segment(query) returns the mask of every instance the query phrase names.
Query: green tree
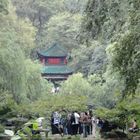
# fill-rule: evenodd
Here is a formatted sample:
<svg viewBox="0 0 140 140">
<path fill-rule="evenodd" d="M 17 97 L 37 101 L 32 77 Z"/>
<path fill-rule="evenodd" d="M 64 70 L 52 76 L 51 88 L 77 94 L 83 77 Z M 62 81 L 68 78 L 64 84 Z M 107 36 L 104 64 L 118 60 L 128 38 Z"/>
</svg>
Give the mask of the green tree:
<svg viewBox="0 0 140 140">
<path fill-rule="evenodd" d="M 80 22 L 80 18 L 85 8 L 85 6 L 87 2 L 87 0 L 74 0 L 76 1 L 68 0 L 53 0 L 55 1 L 45 0 L 47 1 L 41 0 L 37 1 L 31 0 L 27 0 L 26 2 L 22 0 L 20 1 L 16 0 L 12 0 L 14 4 L 16 7 L 16 11 L 19 17 L 25 18 L 29 18 L 29 19 L 33 25 L 33 26 L 37 27 L 36 40 L 37 48 L 35 48 L 32 52 L 32 56 L 36 58 L 35 51 L 39 49 L 38 48 L 42 47 L 46 47 L 48 43 L 52 43 L 54 37 L 54 41 L 58 41 L 63 44 L 67 47 L 72 48 L 78 45 L 77 44 L 76 38 L 79 31 Z M 58 34 L 61 34 L 59 38 Z M 67 44 L 64 42 L 68 42 Z M 64 30 L 67 29 L 67 31 Z"/>
<path fill-rule="evenodd" d="M 79 47 L 72 49 L 71 55 L 72 59 L 71 64 L 75 69 L 76 71 L 80 71 L 81 72 L 85 75 L 87 76 L 91 74 L 103 74 L 105 72 L 106 66 L 107 61 L 106 54 L 104 47 L 97 41 L 93 41 L 92 40 L 91 45 L 88 46 L 84 44 L 80 45 L 79 46 Z"/>
<path fill-rule="evenodd" d="M 125 34 L 120 41 L 121 42 L 115 43 L 108 48 L 108 49 L 111 53 L 110 57 L 112 68 L 113 68 L 117 71 L 119 71 L 121 76 L 124 80 L 124 88 L 122 91 L 123 97 L 129 94 L 133 94 L 135 93 L 139 82 L 140 74 L 139 60 L 140 60 L 139 40 L 140 34 L 138 33 L 133 32 L 129 32 Z"/>
<path fill-rule="evenodd" d="M 1 64 L 0 71 L 0 89 L 1 93 L 5 92 L 5 91 L 12 95 L 12 96 L 16 102 L 20 103 L 25 101 L 34 100 L 38 98 L 43 94 L 45 94 L 45 90 L 46 88 L 42 79 L 40 75 L 40 69 L 41 67 L 30 60 L 29 59 L 31 48 L 35 47 L 34 43 L 35 35 L 35 31 L 34 27 L 30 24 L 28 20 L 22 20 L 18 19 L 15 13 L 14 8 L 10 2 L 9 0 L 8 11 L 10 12 L 6 15 L 1 13 L 0 20 L 1 20 L 0 25 L 1 26 L 0 31 L 0 66 Z M 47 87 L 48 83 L 46 83 Z M 30 88 L 32 92 L 29 90 Z"/>
<path fill-rule="evenodd" d="M 44 45 L 47 44 L 51 44 L 55 42 L 58 42 L 70 50 L 73 48 L 78 46 L 77 38 L 79 29 L 80 29 L 81 18 L 82 18 L 80 14 L 72 14 L 68 12 L 63 12 L 51 17 L 49 21 L 46 25 L 44 32 L 45 35 L 43 41 L 46 37 L 46 42 L 45 40 Z"/>
<path fill-rule="evenodd" d="M 26 91 L 28 99 L 33 102 L 34 101 L 39 99 L 40 98 L 46 98 L 46 97 L 51 90 L 51 85 L 52 84 L 48 83 L 48 81 L 42 78 L 40 72 L 41 66 L 38 64 L 34 62 L 33 62 L 29 59 L 28 58 L 25 62 L 26 68 L 26 74 L 25 72 L 26 80 Z"/>
<path fill-rule="evenodd" d="M 81 33 L 81 42 L 87 44 L 87 46 L 91 46 L 89 45 L 92 44 L 92 40 L 96 40 L 105 48 L 101 51 L 107 52 L 107 61 L 103 61 L 104 65 L 106 69 L 106 73 L 110 68 L 115 76 L 115 72 L 120 73 L 118 75 L 121 81 L 124 81 L 124 89 L 120 89 L 123 97 L 126 95 L 130 94 L 134 94 L 138 86 L 140 76 L 139 73 L 140 68 L 139 67 L 139 56 L 140 58 L 139 51 L 139 31 L 140 23 L 138 19 L 139 19 L 139 10 L 138 5 L 140 5 L 140 4 L 137 0 L 135 1 L 120 1 L 122 0 L 114 1 L 105 1 L 89 0 L 86 11 L 85 10 L 85 15 L 82 26 Z M 91 66 L 93 67 L 96 66 L 93 58 L 93 62 L 90 63 L 95 65 Z M 106 56 L 102 58 L 106 58 Z M 117 86 L 117 82 L 116 80 L 116 84 Z M 108 66 L 105 65 L 108 64 Z"/>
<path fill-rule="evenodd" d="M 98 116 L 111 120 L 115 121 L 121 125 L 126 126 L 130 118 L 137 118 L 139 123 L 138 115 L 139 117 L 139 94 L 140 90 L 139 89 L 140 69 L 139 65 L 140 55 L 139 39 L 140 35 L 139 33 L 140 25 L 139 18 L 140 20 L 140 2 L 136 0 L 134 1 L 120 1 L 122 0 L 113 1 L 109 0 L 107 1 L 89 0 L 85 13 L 82 25 L 81 32 L 80 40 L 82 44 L 85 44 L 88 48 L 93 44 L 92 42 L 98 41 L 100 45 L 96 45 L 93 54 L 96 56 L 92 58 L 98 58 L 98 53 L 95 53 L 96 48 L 104 48 L 99 53 L 103 55 L 102 60 L 106 58 L 106 61 L 101 61 L 104 63 L 105 69 L 98 75 L 90 75 L 88 79 L 89 82 L 92 86 L 94 90 L 91 98 L 95 104 L 98 108 L 96 114 Z M 88 62 L 94 66 L 91 66 L 93 74 L 95 73 L 94 68 L 97 68 L 95 62 L 94 64 L 94 59 L 92 59 Z M 79 52 L 76 53 L 80 56 Z"/>
<path fill-rule="evenodd" d="M 88 98 L 88 96 L 91 91 L 90 91 L 91 89 L 90 84 L 86 81 L 88 80 L 84 79 L 82 74 L 80 73 L 76 73 L 78 74 L 75 74 L 69 77 L 67 81 L 64 82 L 64 84 L 62 84 L 62 92 L 66 94 L 70 94 L 74 95 L 72 94 L 87 96 Z"/>
<path fill-rule="evenodd" d="M 8 14 L 8 0 L 0 0 L 0 13 L 7 14 Z"/>
</svg>

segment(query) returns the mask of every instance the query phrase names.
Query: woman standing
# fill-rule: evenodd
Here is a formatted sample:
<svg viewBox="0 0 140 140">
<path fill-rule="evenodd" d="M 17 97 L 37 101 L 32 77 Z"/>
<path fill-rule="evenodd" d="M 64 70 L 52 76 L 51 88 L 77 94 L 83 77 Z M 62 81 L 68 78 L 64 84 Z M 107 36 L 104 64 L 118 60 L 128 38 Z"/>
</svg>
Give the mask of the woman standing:
<svg viewBox="0 0 140 140">
<path fill-rule="evenodd" d="M 61 115 L 57 112 L 53 112 L 51 118 L 51 122 L 52 134 L 58 134 L 62 133 L 59 127 L 60 123 Z"/>
</svg>

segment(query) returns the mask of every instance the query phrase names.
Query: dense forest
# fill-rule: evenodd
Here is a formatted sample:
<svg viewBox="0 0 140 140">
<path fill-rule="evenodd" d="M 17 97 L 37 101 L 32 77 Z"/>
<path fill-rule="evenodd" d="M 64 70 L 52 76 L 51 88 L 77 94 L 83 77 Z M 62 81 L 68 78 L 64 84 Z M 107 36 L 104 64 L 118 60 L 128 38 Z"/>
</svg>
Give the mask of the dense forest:
<svg viewBox="0 0 140 140">
<path fill-rule="evenodd" d="M 140 0 L 53 0 L 0 0 L 0 118 L 15 116 L 19 114 L 26 117 L 32 114 L 38 113 L 42 115 L 50 114 L 53 111 L 57 109 L 77 110 L 84 110 L 91 105 L 94 110 L 96 115 L 102 117 L 111 119 L 124 125 L 126 121 L 133 117 L 137 118 L 140 125 L 140 120 L 139 116 L 140 110 L 140 31 Z M 53 84 L 42 78 L 40 73 L 41 65 L 38 60 L 37 55 L 37 51 L 48 47 L 55 42 L 57 42 L 67 49 L 70 55 L 69 64 L 76 72 L 65 81 L 66 82 L 61 82 L 60 94 L 54 95 L 50 94 Z"/>
</svg>

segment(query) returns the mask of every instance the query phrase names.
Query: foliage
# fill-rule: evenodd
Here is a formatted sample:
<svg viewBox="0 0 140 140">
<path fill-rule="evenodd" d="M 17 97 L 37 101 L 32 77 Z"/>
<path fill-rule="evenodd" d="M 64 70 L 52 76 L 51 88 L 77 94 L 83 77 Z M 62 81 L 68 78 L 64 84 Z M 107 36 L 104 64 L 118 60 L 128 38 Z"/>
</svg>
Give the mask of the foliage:
<svg viewBox="0 0 140 140">
<path fill-rule="evenodd" d="M 11 92 L 16 100 L 17 101 L 21 101 L 23 98 L 24 90 L 25 86 L 24 79 L 25 81 L 24 74 L 25 70 L 24 63 L 24 57 L 22 51 L 21 52 L 20 48 L 16 47 L 15 48 L 10 46 L 5 46 L 8 45 L 14 45 L 12 41 L 11 43 L 7 41 L 8 42 L 2 42 L 3 46 L 1 46 L 0 51 L 0 62 L 1 66 L 0 70 L 1 80 L 0 79 L 1 90 L 3 91 L 7 90 Z M 20 60 L 17 59 L 21 58 L 20 59 Z"/>
<path fill-rule="evenodd" d="M 74 0 L 52 0 L 40 0 L 36 1 L 32 0 L 11 0 L 16 7 L 16 10 L 13 6 L 10 0 L 0 0 L 0 66 L 0 100 L 2 100 L 0 104 L 0 111 L 1 115 L 5 115 L 17 113 L 25 116 L 37 113 L 45 115 L 50 113 L 55 110 L 63 109 L 70 110 L 86 110 L 88 105 L 93 105 L 97 109 L 96 114 L 102 117 L 116 122 L 124 127 L 129 120 L 133 117 L 135 117 L 140 121 L 138 116 L 140 110 L 139 106 L 140 62 L 140 50 L 139 43 L 140 33 L 139 35 L 140 23 L 139 21 L 140 17 L 140 2 L 137 0 L 127 0 L 123 1 L 119 0 L 106 0 L 102 1 L 94 0 Z M 50 94 L 52 86 L 47 80 L 42 79 L 40 72 L 41 65 L 37 61 L 29 59 L 34 57 L 35 53 L 34 52 L 42 47 L 47 47 L 54 42 L 58 42 L 69 50 L 72 56 L 70 66 L 74 68 L 76 72 L 80 72 L 69 77 L 67 81 L 61 83 L 60 94 Z M 133 98 L 129 96 L 133 94 Z"/>
<path fill-rule="evenodd" d="M 0 127 L 0 133 L 4 133 L 4 128 L 1 124 Z"/>
<path fill-rule="evenodd" d="M 136 119 L 139 127 L 140 123 L 139 115 L 140 109 L 139 105 L 140 107 L 139 100 L 139 95 L 133 99 L 131 98 L 133 97 L 130 97 L 126 100 L 119 103 L 118 103 L 116 107 L 110 110 L 106 108 L 100 108 L 96 110 L 96 115 L 102 118 L 106 119 L 111 122 L 114 122 L 120 126 L 120 127 L 125 129 L 131 123 L 133 119 Z"/>
<path fill-rule="evenodd" d="M 88 75 L 97 73 L 98 74 L 102 74 L 105 70 L 106 60 L 107 62 L 106 57 L 105 51 L 104 49 L 98 41 L 92 41 L 88 46 L 85 44 L 81 45 L 78 47 L 73 49 L 71 53 L 72 60 L 71 65 L 74 67 L 76 71 L 82 72 L 83 74 L 87 76 Z"/>
<path fill-rule="evenodd" d="M 8 0 L 0 0 L 0 13 L 7 14 L 8 14 Z"/>
<path fill-rule="evenodd" d="M 119 0 L 117 1 L 113 1 L 109 0 L 107 1 L 89 0 L 85 14 L 85 20 L 84 18 L 82 32 L 84 36 L 80 36 L 86 41 L 86 39 L 90 41 L 90 39 L 99 39 L 101 42 L 106 43 L 110 42 L 110 41 L 118 39 L 120 37 L 121 33 L 123 33 L 128 29 L 128 25 L 127 23 L 129 19 L 129 12 L 131 3 L 124 1 Z"/>
<path fill-rule="evenodd" d="M 45 91 L 45 95 L 39 98 L 35 101 L 29 104 L 21 104 L 18 108 L 18 113 L 23 115 L 24 116 L 29 116 L 31 113 L 32 115 L 38 113 L 44 115 L 50 115 L 52 111 L 59 110 L 71 110 L 69 111 L 76 110 L 86 110 L 87 108 L 88 102 L 87 102 L 89 91 L 90 93 L 90 88 L 91 88 L 88 82 L 83 78 L 81 74 L 77 74 L 74 76 L 72 76 L 66 81 L 60 86 L 62 86 L 59 94 L 51 93 L 52 92 L 46 93 Z M 82 87 L 84 88 L 81 88 Z"/>
<path fill-rule="evenodd" d="M 15 115 L 16 113 L 15 108 L 16 110 L 17 105 L 14 100 L 13 97 L 6 92 L 2 93 L 1 92 L 0 101 L 0 118 L 9 117 L 12 115 Z"/>
<path fill-rule="evenodd" d="M 40 99 L 36 101 L 31 103 L 32 104 L 26 104 L 26 105 L 24 104 L 18 107 L 18 113 L 24 116 L 28 116 L 27 117 L 31 115 L 32 116 L 33 116 L 37 113 L 39 113 L 41 115 L 48 116 L 46 117 L 50 116 L 53 111 L 58 110 L 60 111 L 63 110 L 71 111 L 76 110 L 85 110 L 86 108 L 86 101 L 87 101 L 85 97 L 84 96 L 72 95 L 59 94 L 57 95 L 46 95 L 46 97 L 40 98 Z"/>
<path fill-rule="evenodd" d="M 138 81 L 140 77 L 140 69 L 139 65 L 140 61 L 138 60 L 140 60 L 139 39 L 139 33 L 134 33 L 130 32 L 126 34 L 122 38 L 119 43 L 115 43 L 107 49 L 111 51 L 112 58 L 111 59 L 111 63 L 114 69 L 115 69 L 120 72 L 120 75 L 124 78 L 125 82 L 123 93 L 123 97 L 124 96 L 127 94 L 134 94 L 137 88 L 138 82 L 140 81 Z"/>
<path fill-rule="evenodd" d="M 35 48 L 34 40 L 35 40 L 36 29 L 32 25 L 32 23 L 38 28 L 41 28 L 36 23 L 32 21 L 32 14 L 36 16 L 36 12 L 34 11 L 23 10 L 22 12 L 29 14 L 29 15 L 18 13 L 18 10 L 21 10 L 27 5 L 27 7 L 31 4 L 33 9 L 36 9 L 38 14 L 40 14 L 38 18 L 40 19 L 43 14 L 44 10 L 48 10 L 51 12 L 45 17 L 47 18 L 51 15 L 58 13 L 60 7 L 65 3 L 56 1 L 55 0 L 53 4 L 49 1 L 39 1 L 35 3 L 32 1 L 25 1 L 27 2 L 19 1 L 15 4 L 23 5 L 21 9 L 17 9 L 17 13 L 23 17 L 29 17 L 32 22 L 27 19 L 22 19 L 17 17 L 15 10 L 10 1 L 9 0 L 9 4 L 6 9 L 10 12 L 6 15 L 4 14 L 0 17 L 1 21 L 0 26 L 1 26 L 0 33 L 0 62 L 1 66 L 0 71 L 0 86 L 1 92 L 0 94 L 3 102 L 1 102 L 0 107 L 1 115 L 5 115 L 9 114 L 16 115 L 14 114 L 28 115 L 33 114 L 36 112 L 43 114 L 46 112 L 43 110 L 47 110 L 50 112 L 53 110 L 61 108 L 65 108 L 69 110 L 85 109 L 86 101 L 85 92 L 84 90 L 84 95 L 80 95 L 80 91 L 77 95 L 68 95 L 63 92 L 59 95 L 53 96 L 55 95 L 49 95 L 51 90 L 52 85 L 46 80 L 42 79 L 40 74 L 40 70 L 41 66 L 39 65 L 37 61 L 32 61 L 30 58 L 30 54 L 33 48 Z M 60 23 L 60 29 L 57 25 L 55 30 L 59 31 L 62 27 L 62 36 L 60 36 L 59 41 L 64 35 L 65 27 L 70 26 L 66 32 L 67 36 L 66 38 L 70 40 L 71 44 L 75 40 L 76 43 L 76 35 L 79 29 L 81 16 L 79 13 L 72 15 L 71 13 L 65 12 L 65 15 L 61 14 L 58 14 L 52 18 L 55 22 Z M 59 3 L 58 9 L 55 11 L 51 10 L 55 8 L 47 7 L 51 9 L 45 9 L 45 7 L 49 2 L 51 7 L 56 7 L 57 3 Z M 86 83 L 88 88 L 89 84 L 81 77 L 83 84 Z M 69 10 L 72 12 L 73 11 L 72 6 Z M 64 7 L 69 4 L 68 0 Z M 42 21 L 39 21 L 42 27 Z M 44 19 L 45 23 L 47 19 Z M 62 38 L 62 44 L 64 41 Z M 56 20 L 58 16 L 58 21 Z M 79 19 L 77 23 L 77 18 Z M 68 21 L 65 23 L 66 19 Z M 72 17 L 72 19 L 68 18 Z M 51 30 L 51 24 L 50 27 Z"/>
<path fill-rule="evenodd" d="M 0 13 L 1 14 L 0 19 L 1 20 L 0 25 L 1 26 L 0 31 L 0 66 L 1 64 L 0 71 L 0 95 L 1 99 L 0 108 L 0 115 L 4 117 L 5 116 L 13 116 L 17 113 L 19 108 L 18 105 L 21 106 L 18 104 L 26 104 L 28 105 L 29 103 L 38 99 L 45 96 L 45 95 L 50 89 L 51 88 L 49 83 L 41 77 L 40 72 L 41 66 L 35 62 L 31 61 L 29 57 L 32 48 L 36 46 L 34 45 L 35 35 L 35 29 L 28 20 L 20 19 L 17 18 L 16 14 L 12 5 L 10 1 L 9 0 L 9 5 L 7 6 L 9 13 L 5 15 Z"/>
<path fill-rule="evenodd" d="M 139 91 L 140 93 L 139 86 L 140 72 L 139 63 L 140 58 L 139 51 L 140 53 L 139 46 L 140 42 L 139 41 L 139 33 L 140 21 L 139 23 L 140 15 L 139 17 L 140 7 L 139 9 L 140 2 L 136 0 L 134 1 L 129 1 L 127 0 L 123 1 L 119 0 L 115 1 L 107 0 L 103 1 L 93 0 L 89 0 L 86 8 L 84 17 L 81 29 L 80 42 L 88 47 L 93 45 L 95 41 L 99 42 L 99 45 L 96 44 L 93 50 L 92 57 L 94 53 L 96 59 L 99 53 L 104 56 L 100 57 L 103 63 L 104 68 L 100 75 L 96 75 L 89 76 L 89 81 L 93 86 L 93 94 L 92 98 L 97 107 L 97 115 L 103 118 L 112 119 L 117 122 L 124 127 L 127 124 L 125 123 L 130 121 L 130 118 L 136 117 L 139 120 L 136 116 L 139 116 L 139 104 L 137 100 L 136 102 L 135 94 L 139 101 Z M 94 59 L 90 59 L 86 62 L 93 65 L 86 69 L 93 68 L 97 68 L 97 63 L 94 63 Z M 102 48 L 100 47 L 104 48 L 99 52 L 95 53 L 97 48 Z M 79 52 L 76 53 L 81 57 L 85 53 Z M 98 81 L 96 84 L 96 76 L 97 76 Z M 96 74 L 95 73 L 94 69 L 92 74 Z M 132 96 L 130 99 L 130 94 Z M 106 61 L 102 60 L 106 59 Z"/>
<path fill-rule="evenodd" d="M 76 28 L 79 23 L 79 19 L 75 27 L 74 27 L 76 19 L 75 19 L 76 17 L 76 15 L 82 14 L 84 9 L 87 2 L 87 0 L 74 0 L 76 1 L 68 0 L 56 0 L 52 1 L 48 0 L 41 0 L 37 1 L 31 0 L 26 0 L 26 2 L 22 0 L 18 1 L 19 0 L 12 0 L 12 1 L 16 7 L 16 11 L 19 17 L 25 18 L 29 18 L 29 19 L 35 27 L 37 27 L 38 30 L 36 36 L 36 40 L 37 48 L 44 47 L 46 47 L 47 44 L 45 44 L 50 42 L 46 42 L 47 36 L 50 34 L 48 34 L 46 25 L 49 21 L 50 23 L 50 17 L 51 19 L 54 15 L 54 19 L 56 15 L 58 20 L 58 24 L 60 21 L 62 25 L 60 28 L 61 31 L 62 26 L 65 25 L 67 29 L 67 25 L 64 24 L 67 23 L 69 27 L 70 25 L 75 28 L 74 29 L 78 30 Z M 64 17 L 62 13 L 69 13 L 65 15 L 68 21 L 64 21 Z M 58 35 L 59 33 L 59 28 L 57 25 L 57 21 L 56 21 L 55 25 L 58 30 Z M 34 51 L 37 49 L 35 49 L 32 54 L 33 56 L 34 58 L 35 56 Z M 73 17 L 75 17 L 75 18 L 72 18 L 72 20 L 70 20 L 72 16 Z M 54 34 L 56 34 L 56 32 L 51 33 Z M 72 21 L 73 19 L 75 21 L 74 22 Z M 63 17 L 63 18 L 61 17 L 62 15 Z M 69 39 L 68 37 L 67 39 Z M 65 34 L 65 31 L 64 32 Z"/>
<path fill-rule="evenodd" d="M 51 92 L 51 84 L 46 80 L 42 78 L 40 72 L 41 66 L 38 64 L 34 62 L 32 62 L 29 58 L 28 61 L 27 59 L 25 63 L 26 67 L 26 74 L 25 72 L 26 76 L 25 74 L 26 78 L 26 87 L 27 91 L 26 89 L 27 96 L 29 100 L 34 101 L 38 99 L 39 98 L 46 96 L 46 95 L 50 90 Z"/>
<path fill-rule="evenodd" d="M 90 75 L 88 78 L 88 80 L 92 87 L 92 93 L 90 95 L 90 100 L 91 104 L 93 104 L 95 109 L 96 108 L 103 106 L 102 107 L 110 108 L 114 107 L 115 103 L 116 105 L 117 99 L 115 90 L 113 93 L 113 90 L 111 90 L 113 87 L 114 86 L 113 83 L 107 83 L 106 81 L 106 84 L 103 77 L 100 76 L 102 75 L 93 74 L 95 75 Z M 109 84 L 110 84 L 110 88 L 106 85 Z"/>
<path fill-rule="evenodd" d="M 59 42 L 59 43 L 68 48 L 71 50 L 73 48 L 78 46 L 78 43 L 76 39 L 77 37 L 80 26 L 81 20 L 81 15 L 79 14 L 73 14 L 66 12 L 62 12 L 64 13 L 60 13 L 50 18 L 50 19 L 46 26 L 47 39 L 47 43 Z"/>
<path fill-rule="evenodd" d="M 133 1 L 129 2 L 117 0 L 119 1 L 104 1 L 90 0 L 88 3 L 85 15 L 81 31 L 81 42 L 90 44 L 92 41 L 92 39 L 96 40 L 100 42 L 101 46 L 104 46 L 104 50 L 106 49 L 109 62 L 108 63 L 109 63 L 108 67 L 111 68 L 113 73 L 119 72 L 121 78 L 119 79 L 124 80 L 124 88 L 121 92 L 123 97 L 128 94 L 134 94 L 137 88 L 137 86 L 139 82 L 138 80 L 140 76 L 139 75 L 139 44 L 139 31 L 140 23 L 138 22 L 139 16 L 139 8 L 135 5 L 139 5 L 139 2 L 135 1 Z M 107 63 L 105 62 L 104 62 L 105 66 Z"/>
<path fill-rule="evenodd" d="M 64 7 L 63 4 L 64 6 L 63 1 L 65 0 L 58 0 L 60 1 L 54 0 L 55 1 L 45 0 L 46 1 L 42 0 L 37 1 L 31 0 L 26 0 L 26 2 L 23 0 L 20 1 L 16 0 L 12 0 L 12 1 L 16 7 L 16 10 L 19 17 L 28 18 L 30 19 L 34 26 L 35 26 L 40 29 L 46 22 L 50 17 L 51 16 L 61 11 L 63 11 Z"/>
<path fill-rule="evenodd" d="M 64 83 L 61 88 L 62 88 L 62 92 L 66 94 L 67 95 L 71 94 L 80 95 L 87 96 L 87 98 L 90 92 L 90 88 L 91 90 L 90 84 L 85 80 L 87 79 L 84 79 L 82 74 L 80 73 L 76 73 L 78 74 L 75 74 L 68 78 L 69 79 L 65 82 Z"/>
<path fill-rule="evenodd" d="M 66 11 L 67 11 L 74 14 L 75 13 L 83 13 L 84 11 L 88 0 L 78 0 L 72 1 L 74 0 L 64 0 L 64 4 Z"/>
</svg>

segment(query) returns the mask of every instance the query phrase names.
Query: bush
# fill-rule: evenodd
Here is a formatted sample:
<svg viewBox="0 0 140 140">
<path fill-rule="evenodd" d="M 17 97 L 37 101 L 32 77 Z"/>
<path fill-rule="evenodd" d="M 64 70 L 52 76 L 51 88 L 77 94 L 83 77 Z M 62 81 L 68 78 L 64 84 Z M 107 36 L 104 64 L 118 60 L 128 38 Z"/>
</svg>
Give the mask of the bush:
<svg viewBox="0 0 140 140">
<path fill-rule="evenodd" d="M 5 128 L 4 130 L 4 128 L 5 127 L 0 124 L 0 133 L 4 133 Z"/>
</svg>

